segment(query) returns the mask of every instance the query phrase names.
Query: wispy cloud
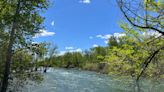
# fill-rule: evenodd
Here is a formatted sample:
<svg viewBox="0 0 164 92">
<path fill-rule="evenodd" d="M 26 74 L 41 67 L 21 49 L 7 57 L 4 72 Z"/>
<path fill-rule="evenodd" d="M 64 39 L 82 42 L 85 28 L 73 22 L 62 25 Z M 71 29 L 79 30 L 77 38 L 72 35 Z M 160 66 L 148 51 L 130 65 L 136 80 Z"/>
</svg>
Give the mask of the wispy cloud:
<svg viewBox="0 0 164 92">
<path fill-rule="evenodd" d="M 96 35 L 96 37 L 104 40 L 104 43 L 108 44 L 108 42 L 109 38 L 113 36 L 116 37 L 116 38 L 119 42 L 118 38 L 125 36 L 127 35 L 124 33 L 113 33 L 115 34 L 110 34 L 100 35 L 102 34 Z M 161 36 L 161 34 L 157 32 L 153 31 L 147 31 L 149 32 L 144 32 L 141 34 L 145 37 L 148 37 L 153 36 L 157 37 Z"/>
<path fill-rule="evenodd" d="M 126 34 L 122 33 L 114 33 L 113 36 L 117 38 L 124 36 L 126 36 Z"/>
<path fill-rule="evenodd" d="M 32 42 L 32 44 L 38 44 L 40 42 Z"/>
<path fill-rule="evenodd" d="M 82 52 L 82 49 L 80 48 L 76 48 L 71 46 L 67 46 L 66 48 L 65 46 L 65 50 L 68 52 Z"/>
<path fill-rule="evenodd" d="M 69 47 L 65 50 L 67 50 L 67 52 L 82 52 L 82 49 L 81 48 L 77 48 Z"/>
<path fill-rule="evenodd" d="M 86 4 L 90 4 L 91 2 L 91 0 L 81 0 L 78 2 Z"/>
<path fill-rule="evenodd" d="M 82 52 L 82 49 L 80 48 L 76 48 L 78 49 L 74 49 L 68 50 L 60 51 L 58 55 L 63 55 L 68 52 Z"/>
<path fill-rule="evenodd" d="M 109 34 L 105 34 L 107 35 L 98 35 L 95 37 L 103 39 L 108 39 L 113 35 Z"/>
<path fill-rule="evenodd" d="M 66 50 L 73 50 L 75 48 L 71 47 L 65 47 Z"/>
<path fill-rule="evenodd" d="M 93 47 L 98 47 L 98 45 L 97 44 L 93 44 Z"/>
<path fill-rule="evenodd" d="M 68 51 L 61 51 L 57 54 L 60 56 L 63 55 Z"/>
<path fill-rule="evenodd" d="M 52 21 L 51 24 L 51 26 L 54 26 L 54 21 Z"/>
<path fill-rule="evenodd" d="M 41 29 L 39 34 L 38 32 L 33 38 L 37 38 L 42 37 L 52 36 L 56 34 L 55 32 L 48 32 L 47 30 Z"/>
<path fill-rule="evenodd" d="M 72 50 L 72 52 L 82 52 L 82 49 L 81 48 L 77 48 L 79 49 Z"/>
</svg>

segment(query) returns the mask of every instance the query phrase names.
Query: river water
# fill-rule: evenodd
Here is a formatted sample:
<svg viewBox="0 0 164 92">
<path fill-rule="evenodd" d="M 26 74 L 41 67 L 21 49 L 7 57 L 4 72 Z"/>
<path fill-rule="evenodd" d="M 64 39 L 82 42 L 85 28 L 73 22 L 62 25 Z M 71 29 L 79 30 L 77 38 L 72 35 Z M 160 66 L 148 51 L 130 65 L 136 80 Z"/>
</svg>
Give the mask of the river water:
<svg viewBox="0 0 164 92">
<path fill-rule="evenodd" d="M 115 78 L 111 76 L 106 75 L 88 71 L 84 71 L 71 69 L 70 70 L 62 69 L 52 69 L 45 73 L 44 75 L 44 79 L 42 83 L 40 84 L 35 85 L 31 85 L 27 86 L 25 90 L 28 92 L 134 92 L 133 90 L 133 86 L 131 86 L 130 87 L 129 82 L 127 82 L 128 79 L 121 80 L 117 78 Z M 164 92 L 164 84 L 158 84 L 160 83 L 154 84 L 152 82 L 146 81 L 143 84 L 141 89 L 145 91 L 142 92 Z"/>
</svg>

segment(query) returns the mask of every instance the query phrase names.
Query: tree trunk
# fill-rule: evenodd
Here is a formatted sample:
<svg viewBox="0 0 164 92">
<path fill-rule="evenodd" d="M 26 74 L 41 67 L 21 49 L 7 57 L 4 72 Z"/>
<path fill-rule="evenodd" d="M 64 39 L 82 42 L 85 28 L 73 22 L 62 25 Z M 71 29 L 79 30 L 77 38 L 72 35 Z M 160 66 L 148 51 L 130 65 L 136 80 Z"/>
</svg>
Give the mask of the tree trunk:
<svg viewBox="0 0 164 92">
<path fill-rule="evenodd" d="M 16 11 L 15 15 L 14 16 L 12 27 L 11 31 L 10 36 L 9 42 L 6 55 L 5 67 L 3 75 L 2 83 L 0 92 L 6 92 L 7 90 L 8 85 L 8 81 L 10 73 L 10 68 L 12 56 L 12 49 L 14 42 L 15 36 L 15 32 L 17 23 L 16 22 L 16 18 L 18 17 L 17 14 L 18 16 L 20 9 L 19 11 L 20 5 L 20 0 L 19 0 L 17 4 Z"/>
<path fill-rule="evenodd" d="M 140 85 L 139 84 L 139 80 L 136 80 L 136 90 L 135 88 L 136 92 L 141 92 Z"/>
<path fill-rule="evenodd" d="M 35 71 L 38 71 L 38 69 L 39 68 L 35 67 Z"/>
<path fill-rule="evenodd" d="M 44 70 L 44 73 L 48 72 L 47 71 L 47 65 Z"/>
</svg>

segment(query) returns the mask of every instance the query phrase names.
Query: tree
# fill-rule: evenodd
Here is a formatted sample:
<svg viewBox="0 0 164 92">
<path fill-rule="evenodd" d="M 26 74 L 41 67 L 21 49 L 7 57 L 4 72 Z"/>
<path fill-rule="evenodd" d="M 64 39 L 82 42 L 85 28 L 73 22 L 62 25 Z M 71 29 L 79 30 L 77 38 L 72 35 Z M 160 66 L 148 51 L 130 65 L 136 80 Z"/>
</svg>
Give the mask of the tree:
<svg viewBox="0 0 164 92">
<path fill-rule="evenodd" d="M 129 0 L 117 0 L 118 5 L 120 9 L 124 16 L 127 20 L 132 26 L 135 31 L 137 31 L 139 29 L 146 32 L 150 32 L 153 31 L 161 35 L 162 36 L 156 37 L 157 38 L 151 40 L 150 42 L 155 42 L 157 41 L 153 41 L 158 39 L 162 41 L 161 38 L 163 39 L 164 33 L 164 29 L 163 31 L 164 25 L 163 18 L 164 20 L 163 7 L 164 5 L 161 0 Z M 164 49 L 164 48 L 162 45 L 161 47 L 153 51 L 144 62 L 143 70 L 140 73 L 137 79 L 139 80 L 143 73 L 152 61 L 155 56 L 162 50 Z M 155 44 L 157 44 L 156 42 Z"/>
<path fill-rule="evenodd" d="M 137 88 L 137 92 L 140 92 L 139 81 L 140 76 L 149 77 L 149 75 L 157 74 L 158 66 L 157 68 L 153 63 L 150 67 L 149 67 L 146 65 L 150 63 L 150 61 L 154 62 L 154 63 L 158 61 L 158 63 L 163 61 L 161 59 L 157 59 L 158 58 L 163 58 L 159 56 L 162 54 L 162 49 L 164 44 L 163 42 L 164 39 L 157 39 L 152 42 L 149 42 L 156 38 L 156 35 L 153 36 L 149 35 L 142 35 L 144 34 L 140 31 L 142 30 L 135 30 L 131 28 L 132 27 L 126 24 L 128 23 L 123 23 L 125 24 L 120 25 L 125 31 L 126 36 L 121 37 L 116 40 L 113 40 L 113 38 L 110 38 L 109 41 L 110 46 L 108 52 L 108 56 L 107 54 L 106 59 L 109 63 L 109 73 L 125 76 L 129 76 L 133 79 L 135 84 Z M 152 72 L 148 70 L 150 72 L 146 72 L 146 68 L 150 69 L 153 71 L 154 69 L 154 72 Z M 113 43 L 118 43 L 116 44 L 110 44 L 110 42 Z M 161 73 L 159 73 L 158 72 L 159 76 L 161 76 Z M 162 71 L 160 70 L 159 70 L 160 72 Z M 153 58 L 157 58 L 155 59 Z M 154 54 L 155 53 L 157 54 Z M 158 56 L 160 57 L 157 57 Z"/>
<path fill-rule="evenodd" d="M 20 46 L 21 47 L 26 46 L 26 44 L 29 40 L 29 38 L 36 34 L 35 33 L 39 32 L 39 29 L 43 28 L 42 23 L 44 18 L 39 15 L 40 12 L 38 11 L 46 9 L 48 6 L 48 1 L 46 0 L 36 0 L 38 1 L 30 0 L 15 0 L 9 1 L 5 0 L 1 0 L 0 2 L 1 6 L 0 4 L 1 22 L 2 26 L 1 26 L 4 32 L 8 32 L 9 34 L 9 40 L 7 46 L 6 56 L 5 61 L 5 66 L 2 81 L 3 79 L 2 84 L 0 92 L 6 92 L 8 85 L 8 81 L 10 73 L 11 62 L 12 58 L 12 54 L 14 50 L 15 47 L 16 49 L 16 46 Z"/>
<path fill-rule="evenodd" d="M 119 44 L 116 37 L 113 36 L 109 38 L 111 39 L 108 40 L 108 46 L 110 47 L 114 46 L 118 46 Z"/>
<path fill-rule="evenodd" d="M 48 47 L 48 43 L 44 42 L 40 42 L 42 43 L 34 43 L 29 46 L 29 50 L 30 48 L 32 55 L 33 53 L 33 64 L 35 64 L 35 71 L 39 70 L 38 69 L 38 61 L 42 61 L 47 53 L 48 52 L 47 49 L 48 51 L 47 45 Z"/>
<path fill-rule="evenodd" d="M 51 66 L 50 65 L 53 63 L 51 61 L 54 55 L 55 56 L 54 54 L 58 53 L 57 52 L 57 46 L 53 46 L 55 47 L 50 48 L 48 52 L 48 60 L 46 60 L 45 65 L 44 73 L 48 72 L 47 71 L 47 68 Z"/>
<path fill-rule="evenodd" d="M 109 69 L 110 73 L 118 75 L 126 76 L 130 76 L 135 82 L 136 80 L 136 79 L 141 69 L 141 65 L 143 61 L 147 55 L 147 53 L 143 48 L 139 48 L 139 46 L 138 48 L 139 42 L 134 39 L 130 37 L 127 37 L 123 38 L 123 37 L 120 39 L 124 39 L 125 44 L 123 44 L 119 46 L 112 46 L 109 50 L 107 60 L 109 63 Z M 131 45 L 132 44 L 134 45 Z"/>
<path fill-rule="evenodd" d="M 65 68 L 70 68 L 72 64 L 72 60 L 73 62 L 72 57 L 72 53 L 70 52 L 68 52 L 63 55 L 63 59 L 65 63 Z"/>
<path fill-rule="evenodd" d="M 155 31 L 163 35 L 164 35 L 164 31 L 163 30 L 164 26 L 163 17 L 164 19 L 163 9 L 164 3 L 163 5 L 162 0 L 157 0 L 159 1 L 155 0 L 117 0 L 118 5 L 121 11 L 129 23 L 135 27 L 144 29 L 151 30 Z"/>
<path fill-rule="evenodd" d="M 74 67 L 81 67 L 81 64 L 83 59 L 82 58 L 82 54 L 79 52 L 73 52 L 72 55 L 72 62 L 74 65 Z"/>
</svg>

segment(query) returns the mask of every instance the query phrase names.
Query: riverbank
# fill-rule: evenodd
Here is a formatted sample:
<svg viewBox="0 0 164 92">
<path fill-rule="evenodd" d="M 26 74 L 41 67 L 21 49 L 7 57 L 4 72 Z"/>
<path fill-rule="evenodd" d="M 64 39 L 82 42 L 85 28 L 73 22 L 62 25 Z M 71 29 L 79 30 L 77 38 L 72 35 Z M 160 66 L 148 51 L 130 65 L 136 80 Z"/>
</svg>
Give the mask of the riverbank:
<svg viewBox="0 0 164 92">
<path fill-rule="evenodd" d="M 84 70 L 91 71 L 103 74 L 108 74 L 109 72 L 109 68 L 108 70 L 109 65 L 106 63 L 86 63 L 86 64 L 82 66 L 78 66 L 78 67 L 73 65 L 65 66 L 55 66 L 55 67 L 69 69 L 73 69 Z"/>
</svg>

